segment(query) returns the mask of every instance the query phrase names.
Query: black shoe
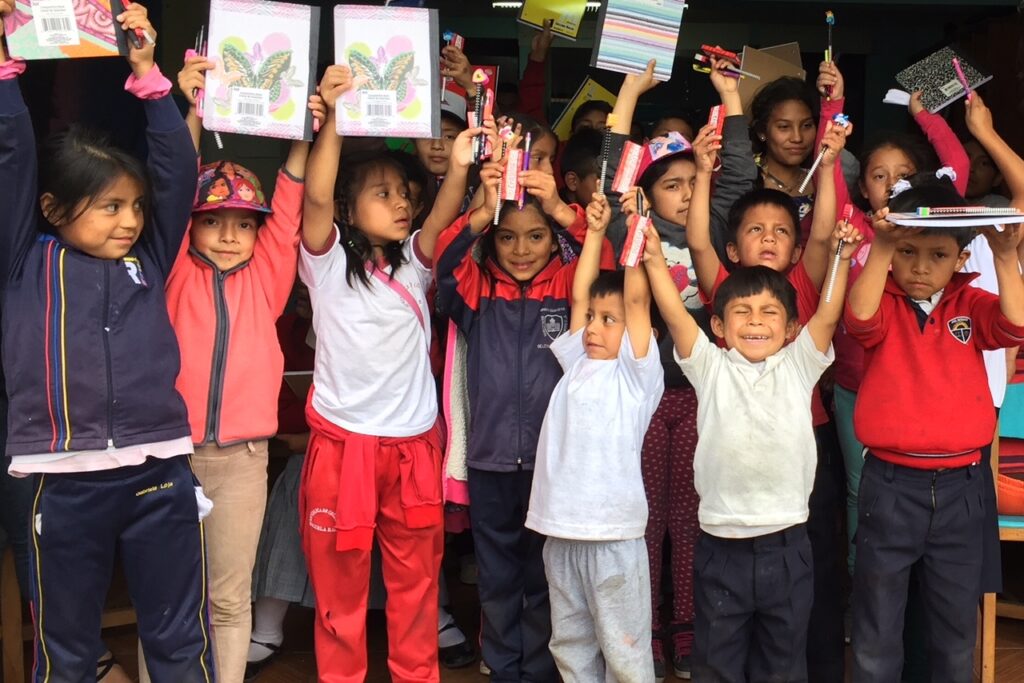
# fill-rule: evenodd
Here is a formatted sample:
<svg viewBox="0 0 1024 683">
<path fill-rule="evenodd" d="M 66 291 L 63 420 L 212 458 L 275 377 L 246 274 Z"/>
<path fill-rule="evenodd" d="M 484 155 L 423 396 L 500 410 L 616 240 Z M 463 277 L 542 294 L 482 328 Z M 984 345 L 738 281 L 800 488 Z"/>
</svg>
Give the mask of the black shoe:
<svg viewBox="0 0 1024 683">
<path fill-rule="evenodd" d="M 280 645 L 255 641 L 250 641 L 271 650 L 270 654 L 262 659 L 254 661 L 247 661 L 244 674 L 244 681 L 248 683 L 258 677 L 262 670 L 276 658 L 280 652 Z"/>
<path fill-rule="evenodd" d="M 474 649 L 469 643 L 467 639 L 462 642 L 448 647 L 439 648 L 439 661 L 441 665 L 448 669 L 458 669 L 466 667 L 473 663 L 476 659 L 476 654 Z"/>
<path fill-rule="evenodd" d="M 660 633 L 652 634 L 652 654 L 655 679 L 657 683 L 661 683 L 666 678 L 666 660 L 664 654 L 663 640 Z"/>
<path fill-rule="evenodd" d="M 684 624 L 673 630 L 672 638 L 673 642 L 673 652 L 672 657 L 674 673 L 676 677 L 684 680 L 690 680 L 691 676 L 691 655 L 694 635 L 692 625 L 688 624 Z"/>
</svg>

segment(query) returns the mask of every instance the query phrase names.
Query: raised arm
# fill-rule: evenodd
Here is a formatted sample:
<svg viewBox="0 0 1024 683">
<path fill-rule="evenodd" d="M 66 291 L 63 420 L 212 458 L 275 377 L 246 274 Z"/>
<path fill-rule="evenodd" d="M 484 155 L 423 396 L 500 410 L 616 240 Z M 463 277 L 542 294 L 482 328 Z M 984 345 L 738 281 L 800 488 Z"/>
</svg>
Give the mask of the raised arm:
<svg viewBox="0 0 1024 683">
<path fill-rule="evenodd" d="M 352 72 L 347 65 L 333 65 L 328 67 L 320 83 L 319 91 L 327 110 L 326 118 L 310 152 L 306 170 L 307 180 L 304 191 L 302 229 L 302 241 L 306 248 L 313 252 L 323 252 L 334 234 L 334 190 L 338 172 L 342 141 L 337 132 L 335 119 L 337 101 L 340 95 L 353 86 Z"/>
<path fill-rule="evenodd" d="M 843 240 L 843 247 L 834 280 L 831 299 L 826 302 L 826 295 L 819 298 L 818 308 L 806 325 L 817 349 L 823 353 L 827 353 L 843 313 L 845 295 L 852 257 L 864 238 L 856 228 L 845 222 L 840 222 L 835 225 L 829 246 L 834 256 L 840 240 Z"/>
<path fill-rule="evenodd" d="M 711 124 L 701 129 L 694 142 L 693 153 L 697 168 L 695 183 L 687 216 L 686 237 L 700 289 L 708 298 L 713 294 L 715 282 L 721 267 L 721 261 L 712 241 L 711 228 L 711 187 L 713 170 L 721 144 L 721 136 L 715 135 Z"/>
<path fill-rule="evenodd" d="M 642 263 L 635 267 L 627 266 L 625 270 L 624 298 L 626 321 L 626 325 L 635 359 L 642 359 L 646 357 L 651 346 L 650 342 L 652 326 L 651 319 L 651 292 L 645 265 Z"/>
<path fill-rule="evenodd" d="M 36 209 L 38 198 L 36 145 L 30 116 L 22 97 L 17 77 L 24 67 L 24 62 L 10 61 L 3 42 L 3 17 L 13 12 L 13 0 L 0 0 L 0 185 L 3 189 L 3 210 L 0 216 L 0 287 L 4 286 L 31 245 L 36 234 Z"/>
<path fill-rule="evenodd" d="M 849 308 L 855 319 L 863 321 L 872 319 L 878 311 L 884 291 L 889 271 L 895 251 L 896 230 L 906 230 L 897 226 L 886 220 L 889 212 L 887 207 L 882 209 L 874 216 L 873 227 L 875 233 L 867 261 L 863 270 L 849 292 Z"/>
<path fill-rule="evenodd" d="M 531 41 L 531 51 L 528 57 L 527 64 L 519 83 L 519 102 L 517 110 L 541 122 L 547 122 L 544 110 L 544 101 L 547 87 L 546 70 L 546 62 L 550 48 L 554 38 L 552 30 L 553 20 L 546 20 L 542 31 L 535 33 Z"/>
<path fill-rule="evenodd" d="M 652 224 L 647 231 L 644 258 L 644 266 L 649 282 L 651 292 L 675 345 L 676 351 L 681 358 L 688 358 L 701 331 L 696 322 L 686 309 L 670 273 L 661 248 L 661 239 Z"/>
<path fill-rule="evenodd" d="M 587 207 L 586 214 L 588 233 L 584 241 L 574 275 L 572 290 L 572 301 L 570 323 L 570 332 L 574 333 L 586 325 L 589 312 L 590 288 L 598 276 L 600 268 L 601 247 L 611 216 L 611 210 L 606 198 L 601 194 L 595 194 L 593 199 Z"/>
<path fill-rule="evenodd" d="M 145 40 L 141 48 L 129 47 L 128 61 L 132 71 L 124 89 L 143 101 L 147 122 L 148 169 L 152 182 L 152 201 L 146 225 L 140 237 L 140 247 L 150 251 L 158 268 L 167 274 L 180 250 L 189 222 L 196 191 L 198 171 L 197 156 L 186 125 L 176 105 L 170 96 L 171 83 L 160 72 L 154 61 L 154 43 Z M 116 19 L 124 31 L 141 29 L 154 38 L 157 34 L 149 20 L 146 8 L 138 3 L 130 3 Z"/>
<path fill-rule="evenodd" d="M 421 253 L 432 260 L 439 234 L 458 217 L 466 192 L 469 170 L 473 163 L 473 143 L 476 136 L 484 133 L 487 129 L 480 127 L 463 130 L 453 143 L 448 171 L 440 188 L 432 208 L 417 236 L 417 245 Z M 496 140 L 491 140 L 494 145 Z"/>
<path fill-rule="evenodd" d="M 1002 231 L 990 226 L 980 229 L 992 249 L 999 294 L 1000 310 L 1010 323 L 1019 326 L 1024 325 L 1024 280 L 1021 276 L 1017 250 L 1024 232 L 1020 224 L 1003 226 Z"/>
<path fill-rule="evenodd" d="M 952 168 L 956 175 L 954 185 L 961 196 L 965 195 L 970 172 L 970 160 L 961 143 L 943 117 L 931 113 L 926 110 L 921 102 L 921 92 L 914 92 L 911 97 L 909 111 L 933 147 L 942 165 Z"/>
<path fill-rule="evenodd" d="M 202 122 L 198 115 L 196 95 L 205 88 L 205 72 L 216 67 L 215 63 L 202 56 L 187 57 L 184 64 L 178 75 L 178 86 L 181 92 L 188 102 L 189 106 L 185 119 L 192 138 L 195 150 L 199 152 L 202 126 Z"/>
<path fill-rule="evenodd" d="M 842 127 L 828 120 L 821 145 L 826 150 L 818 171 L 811 231 L 803 255 L 804 267 L 816 289 L 820 290 L 830 264 L 830 258 L 834 251 L 830 251 L 830 241 L 835 226 L 837 209 L 834 166 L 838 165 L 839 156 L 845 145 L 846 138 L 852 130 L 852 124 Z"/>
<path fill-rule="evenodd" d="M 648 62 L 646 70 L 643 74 L 627 74 L 619 91 L 618 97 L 612 111 L 612 119 L 611 132 L 628 136 L 630 133 L 635 110 L 639 97 L 657 85 L 657 81 L 654 80 L 654 70 L 657 62 L 653 59 Z"/>
<path fill-rule="evenodd" d="M 969 131 L 992 158 L 1010 191 L 1013 206 L 1024 210 L 1024 162 L 995 130 L 991 112 L 976 91 L 966 103 L 966 122 Z"/>
</svg>

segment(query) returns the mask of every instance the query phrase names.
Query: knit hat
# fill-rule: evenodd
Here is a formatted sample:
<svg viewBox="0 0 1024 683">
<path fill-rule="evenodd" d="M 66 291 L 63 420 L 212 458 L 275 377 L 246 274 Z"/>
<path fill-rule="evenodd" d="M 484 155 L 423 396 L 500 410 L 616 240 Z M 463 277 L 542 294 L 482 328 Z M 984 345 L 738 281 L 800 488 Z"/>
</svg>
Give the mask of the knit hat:
<svg viewBox="0 0 1024 683">
<path fill-rule="evenodd" d="M 221 161 L 201 166 L 199 171 L 198 190 L 193 212 L 202 212 L 228 208 L 244 209 L 262 213 L 270 213 L 261 184 L 257 176 L 247 169 L 230 161 Z"/>
<path fill-rule="evenodd" d="M 677 154 L 692 152 L 692 144 L 677 131 L 669 131 L 665 135 L 651 139 L 645 146 L 640 159 L 637 178 L 641 178 L 649 167 L 655 162 L 663 158 Z"/>
</svg>

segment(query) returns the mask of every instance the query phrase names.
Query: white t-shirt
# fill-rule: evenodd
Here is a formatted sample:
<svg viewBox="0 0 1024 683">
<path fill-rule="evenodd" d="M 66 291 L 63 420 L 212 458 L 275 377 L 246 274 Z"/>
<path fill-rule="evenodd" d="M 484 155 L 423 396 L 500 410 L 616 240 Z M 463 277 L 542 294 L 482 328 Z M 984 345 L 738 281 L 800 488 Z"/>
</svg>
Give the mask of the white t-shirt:
<svg viewBox="0 0 1024 683">
<path fill-rule="evenodd" d="M 991 248 L 986 238 L 979 234 L 972 241 L 968 247 L 970 254 L 963 267 L 963 271 L 969 273 L 978 273 L 980 276 L 971 282 L 973 286 L 997 295 L 999 294 L 997 278 Z M 993 405 L 997 408 L 1001 407 L 1005 397 L 1007 382 L 1006 350 L 982 351 L 989 386 L 993 401 Z"/>
<path fill-rule="evenodd" d="M 701 332 L 688 359 L 674 358 L 695 389 L 698 400 L 697 428 L 699 436 L 694 459 L 694 484 L 700 498 L 698 515 L 701 528 L 711 535 L 727 538 L 748 538 L 770 534 L 808 520 L 808 499 L 813 487 L 817 457 L 811 409 L 812 390 L 823 372 L 834 360 L 834 352 L 820 353 L 805 326 L 796 340 L 765 360 L 760 368 L 746 360 L 738 351 L 718 348 Z"/>
<path fill-rule="evenodd" d="M 650 420 L 658 405 L 664 389 L 663 371 L 653 331 L 645 358 L 636 359 L 627 333 L 623 333 L 618 358 L 611 360 L 587 359 L 583 342 L 585 329 L 562 335 L 549 346 L 565 372 L 552 394 L 539 437 L 537 454 L 526 526 L 544 535 L 571 540 L 607 541 L 643 538 L 649 516 L 641 469 L 641 448 Z"/>
<path fill-rule="evenodd" d="M 433 426 L 437 415 L 436 394 L 428 357 L 429 335 L 406 300 L 386 283 L 371 276 L 368 286 L 355 280 L 351 286 L 346 280 L 346 254 L 335 233 L 334 244 L 323 254 L 313 254 L 303 246 L 300 250 L 299 275 L 309 290 L 313 311 L 312 325 L 317 340 L 313 378 L 315 389 L 311 404 L 321 416 L 349 431 L 369 435 L 389 437 L 410 437 L 425 432 Z M 414 254 L 414 235 L 403 245 L 403 254 L 407 261 L 397 271 L 395 278 L 413 297 L 425 322 L 430 321 L 426 294 L 432 271 Z"/>
</svg>

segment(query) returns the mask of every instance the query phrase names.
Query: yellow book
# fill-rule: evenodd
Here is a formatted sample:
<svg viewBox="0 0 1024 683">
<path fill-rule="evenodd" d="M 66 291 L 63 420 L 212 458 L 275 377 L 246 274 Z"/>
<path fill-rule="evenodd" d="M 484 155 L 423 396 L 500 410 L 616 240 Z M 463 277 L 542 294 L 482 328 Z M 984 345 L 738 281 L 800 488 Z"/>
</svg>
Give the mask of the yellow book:
<svg viewBox="0 0 1024 683">
<path fill-rule="evenodd" d="M 524 0 L 518 19 L 520 22 L 542 30 L 546 21 L 553 21 L 552 28 L 552 33 L 576 41 L 586 7 L 586 0 Z"/>
<path fill-rule="evenodd" d="M 560 141 L 568 140 L 572 133 L 571 126 L 572 119 L 577 109 L 585 102 L 592 100 L 604 101 L 614 106 L 617 96 L 605 88 L 588 76 L 582 83 L 566 107 L 552 126 L 553 131 Z"/>
</svg>

